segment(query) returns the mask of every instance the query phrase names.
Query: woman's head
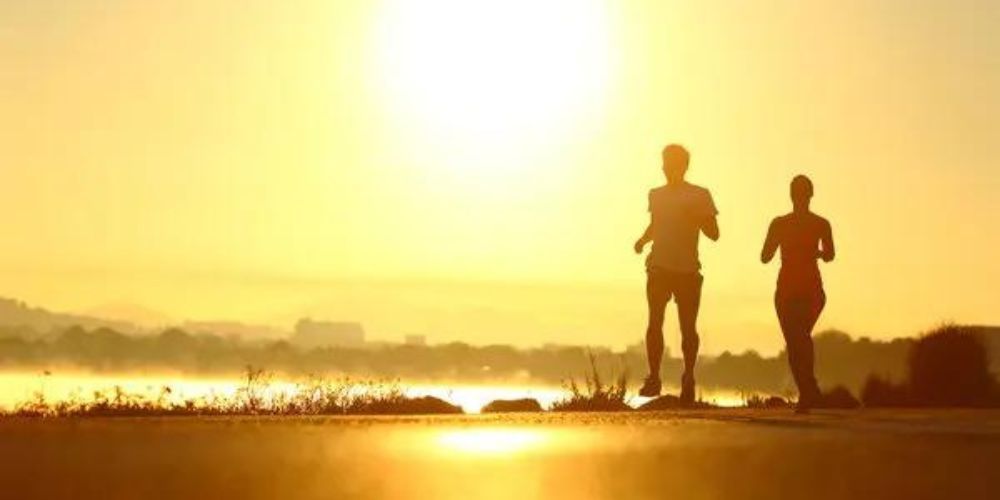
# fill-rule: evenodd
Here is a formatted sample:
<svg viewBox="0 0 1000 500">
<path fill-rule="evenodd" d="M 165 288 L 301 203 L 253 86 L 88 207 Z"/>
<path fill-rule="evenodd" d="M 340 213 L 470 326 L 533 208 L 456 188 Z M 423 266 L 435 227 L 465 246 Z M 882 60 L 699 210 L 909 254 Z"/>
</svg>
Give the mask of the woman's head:
<svg viewBox="0 0 1000 500">
<path fill-rule="evenodd" d="M 810 201 L 814 192 L 812 181 L 806 175 L 798 175 L 791 180 L 790 191 L 793 206 L 797 209 L 808 209 Z"/>
</svg>

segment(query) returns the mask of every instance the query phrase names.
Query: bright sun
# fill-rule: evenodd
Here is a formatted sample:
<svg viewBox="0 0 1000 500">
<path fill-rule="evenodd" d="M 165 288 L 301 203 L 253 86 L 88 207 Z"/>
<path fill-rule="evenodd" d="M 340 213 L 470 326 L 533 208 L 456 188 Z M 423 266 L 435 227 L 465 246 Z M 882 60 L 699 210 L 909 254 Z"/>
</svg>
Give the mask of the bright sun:
<svg viewBox="0 0 1000 500">
<path fill-rule="evenodd" d="M 489 152 L 494 158 L 498 150 L 515 150 L 521 152 L 546 145 L 556 136 L 566 133 L 602 105 L 611 72 L 608 22 L 605 4 L 599 0 L 386 0 L 378 31 L 378 76 L 385 103 L 398 125 L 420 136 L 419 141 L 452 151 L 456 148 Z"/>
</svg>

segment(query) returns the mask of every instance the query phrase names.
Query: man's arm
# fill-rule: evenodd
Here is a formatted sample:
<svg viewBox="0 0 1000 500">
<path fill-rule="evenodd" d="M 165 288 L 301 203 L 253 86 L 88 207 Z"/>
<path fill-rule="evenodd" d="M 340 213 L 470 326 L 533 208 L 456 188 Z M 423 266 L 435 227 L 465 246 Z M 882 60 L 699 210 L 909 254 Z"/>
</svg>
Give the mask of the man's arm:
<svg viewBox="0 0 1000 500">
<path fill-rule="evenodd" d="M 823 221 L 825 222 L 821 236 L 821 247 L 819 257 L 825 262 L 829 262 L 833 261 L 836 255 L 831 226 L 829 222 Z"/>
<path fill-rule="evenodd" d="M 779 245 L 777 234 L 777 220 L 775 220 L 770 224 L 761 254 L 761 262 L 765 264 L 769 263 L 772 260 L 776 253 Z"/>
<path fill-rule="evenodd" d="M 717 217 L 713 215 L 704 221 L 701 226 L 701 231 L 710 239 L 714 241 L 718 241 L 720 234 L 719 228 L 718 226 Z"/>
<path fill-rule="evenodd" d="M 645 230 L 638 240 L 634 243 L 634 249 L 637 254 L 641 254 L 645 246 L 648 242 L 652 240 L 652 222 L 650 222 Z"/>
<path fill-rule="evenodd" d="M 703 189 L 704 195 L 702 199 L 703 204 L 702 208 L 699 212 L 704 216 L 700 224 L 700 230 L 704 235 L 713 241 L 718 241 L 720 234 L 717 218 L 718 211 L 710 192 Z"/>
</svg>

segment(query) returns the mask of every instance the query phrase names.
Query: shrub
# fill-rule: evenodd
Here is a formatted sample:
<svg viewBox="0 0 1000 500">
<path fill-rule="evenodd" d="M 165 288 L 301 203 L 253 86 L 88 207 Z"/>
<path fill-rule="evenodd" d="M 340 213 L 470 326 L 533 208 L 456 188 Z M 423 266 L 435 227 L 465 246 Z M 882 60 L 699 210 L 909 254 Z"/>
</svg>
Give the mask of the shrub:
<svg viewBox="0 0 1000 500">
<path fill-rule="evenodd" d="M 495 400 L 484 406 L 481 411 L 483 413 L 504 413 L 527 412 L 539 412 L 543 411 L 540 403 L 535 399 L 530 399 L 507 400 Z"/>
<path fill-rule="evenodd" d="M 691 402 L 683 401 L 680 397 L 673 395 L 665 395 L 652 399 L 639 407 L 639 411 L 667 411 L 672 410 L 711 409 L 717 408 L 716 406 L 701 400 Z"/>
<path fill-rule="evenodd" d="M 861 406 L 860 402 L 845 386 L 837 386 L 823 393 L 819 407 L 830 409 L 855 409 Z"/>
<path fill-rule="evenodd" d="M 909 382 L 913 397 L 922 405 L 937 407 L 966 407 L 985 406 L 993 399 L 995 382 L 989 370 L 989 361 L 985 345 L 973 329 L 947 324 L 920 339 L 912 346 L 908 362 Z"/>
<path fill-rule="evenodd" d="M 748 396 L 744 395 L 743 397 L 745 407 L 752 409 L 783 409 L 790 408 L 793 406 L 791 402 L 781 397 L 775 396 L 766 397 L 756 394 Z"/>
<path fill-rule="evenodd" d="M 894 408 L 915 406 L 907 384 L 895 384 L 876 375 L 871 375 L 866 381 L 863 387 L 861 395 L 863 403 L 869 407 L 877 407 Z"/>
<path fill-rule="evenodd" d="M 952 325 L 945 325 L 929 333 L 916 341 L 911 348 L 908 359 L 908 376 L 903 383 L 895 384 L 876 376 L 870 376 L 866 382 L 862 394 L 865 405 L 875 407 L 987 407 L 1000 405 L 996 382 L 989 370 L 989 358 L 986 347 L 977 329 Z"/>
</svg>

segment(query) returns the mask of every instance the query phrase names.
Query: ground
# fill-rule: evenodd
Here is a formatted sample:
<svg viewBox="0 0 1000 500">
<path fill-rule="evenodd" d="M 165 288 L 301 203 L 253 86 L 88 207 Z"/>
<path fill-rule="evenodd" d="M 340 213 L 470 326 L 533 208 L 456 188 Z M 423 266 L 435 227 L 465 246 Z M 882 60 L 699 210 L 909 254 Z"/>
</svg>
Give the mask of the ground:
<svg viewBox="0 0 1000 500">
<path fill-rule="evenodd" d="M 874 411 L 818 412 L 803 417 L 787 411 L 712 410 L 696 412 L 608 414 L 542 414 L 406 418 L 156 419 L 0 420 L 0 498 L 37 499 L 346 499 L 355 498 L 392 499 L 671 499 L 998 498 L 997 463 L 1000 453 L 1000 411 Z"/>
</svg>

